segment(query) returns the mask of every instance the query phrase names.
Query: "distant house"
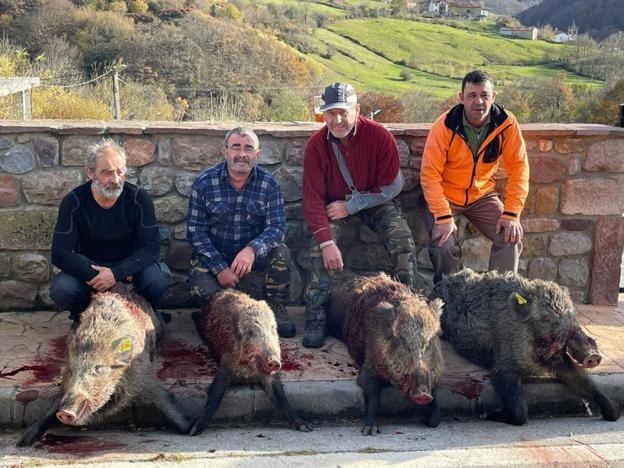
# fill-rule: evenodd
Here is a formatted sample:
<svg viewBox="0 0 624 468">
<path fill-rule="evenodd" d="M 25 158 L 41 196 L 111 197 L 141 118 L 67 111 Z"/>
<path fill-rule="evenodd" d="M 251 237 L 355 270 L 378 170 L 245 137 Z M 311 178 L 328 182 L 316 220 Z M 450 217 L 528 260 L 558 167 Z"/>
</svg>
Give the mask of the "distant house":
<svg viewBox="0 0 624 468">
<path fill-rule="evenodd" d="M 436 16 L 452 16 L 459 17 L 482 18 L 488 17 L 489 13 L 484 7 L 482 1 L 468 0 L 429 0 L 428 8 L 427 11 Z"/>
<path fill-rule="evenodd" d="M 538 31 L 536 27 L 502 27 L 499 31 L 500 35 L 518 37 L 531 40 L 536 40 Z"/>
<path fill-rule="evenodd" d="M 553 42 L 557 43 L 561 43 L 572 42 L 576 40 L 576 37 L 568 34 L 568 33 L 561 32 L 557 34 L 550 40 Z"/>
</svg>

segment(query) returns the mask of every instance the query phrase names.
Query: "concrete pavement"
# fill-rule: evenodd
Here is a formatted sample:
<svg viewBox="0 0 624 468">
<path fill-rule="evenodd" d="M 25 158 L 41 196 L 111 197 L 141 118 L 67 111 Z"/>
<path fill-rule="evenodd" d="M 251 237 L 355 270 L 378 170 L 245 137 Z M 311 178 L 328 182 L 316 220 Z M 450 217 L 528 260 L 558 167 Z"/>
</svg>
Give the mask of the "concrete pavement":
<svg viewBox="0 0 624 468">
<path fill-rule="evenodd" d="M 70 323 L 65 313 L 45 312 L 4 313 L 0 315 L 0 425 L 21 428 L 44 415 L 58 391 L 65 351 L 65 339 Z M 313 419 L 347 415 L 360 415 L 362 408 L 361 392 L 355 381 L 358 371 L 342 343 L 330 338 L 321 349 L 307 349 L 300 344 L 303 327 L 303 308 L 288 308 L 297 325 L 298 335 L 294 338 L 281 340 L 283 365 L 282 376 L 289 399 L 302 416 Z M 207 387 L 215 372 L 215 364 L 210 358 L 208 349 L 199 339 L 190 316 L 191 310 L 172 310 L 172 320 L 167 326 L 167 335 L 159 347 L 160 355 L 155 362 L 158 376 L 190 413 L 196 414 L 203 403 Z M 617 307 L 577 306 L 579 318 L 590 335 L 594 336 L 603 355 L 602 364 L 590 372 L 624 407 L 624 302 Z M 446 371 L 439 387 L 439 400 L 445 417 L 476 417 L 497 403 L 486 371 L 463 360 L 445 343 Z M 543 377 L 534 379 L 525 386 L 531 415 L 552 415 L 584 413 L 585 409 L 570 391 L 552 379 Z M 260 419 L 275 415 L 275 410 L 260 387 L 249 385 L 231 387 L 214 419 L 232 421 Z M 412 414 L 413 406 L 396 390 L 389 388 L 383 394 L 382 409 L 384 414 Z M 138 411 L 126 417 L 141 424 L 160 424 L 160 420 L 154 411 Z"/>
</svg>

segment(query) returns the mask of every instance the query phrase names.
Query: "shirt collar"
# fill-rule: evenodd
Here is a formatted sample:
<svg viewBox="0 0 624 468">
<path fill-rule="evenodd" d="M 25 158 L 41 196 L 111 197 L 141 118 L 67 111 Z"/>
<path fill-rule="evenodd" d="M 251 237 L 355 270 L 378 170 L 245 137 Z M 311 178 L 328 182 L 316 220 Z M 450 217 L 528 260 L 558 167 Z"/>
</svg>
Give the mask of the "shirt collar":
<svg viewBox="0 0 624 468">
<path fill-rule="evenodd" d="M 464 128 L 468 128 L 472 129 L 473 132 L 478 135 L 482 133 L 481 132 L 485 130 L 487 133 L 487 128 L 489 127 L 491 119 L 492 111 L 491 113 L 491 109 L 488 117 L 482 126 L 478 129 L 474 127 L 474 126 L 470 124 L 466 116 L 465 112 L 466 111 L 462 112 L 462 121 Z"/>
</svg>

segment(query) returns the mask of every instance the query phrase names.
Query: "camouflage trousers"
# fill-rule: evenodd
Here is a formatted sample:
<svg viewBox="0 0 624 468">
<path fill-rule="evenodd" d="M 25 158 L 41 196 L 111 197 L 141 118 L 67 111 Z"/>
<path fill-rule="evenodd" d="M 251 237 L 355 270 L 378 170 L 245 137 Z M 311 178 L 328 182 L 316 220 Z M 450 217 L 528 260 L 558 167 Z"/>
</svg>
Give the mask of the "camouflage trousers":
<svg viewBox="0 0 624 468">
<path fill-rule="evenodd" d="M 266 256 L 262 258 L 256 258 L 251 272 L 242 278 L 236 288 L 259 300 L 265 299 L 270 302 L 285 304 L 289 301 L 290 275 L 290 262 L 291 256 L 290 251 L 286 244 L 280 243 Z M 203 266 L 198 258 L 192 257 L 189 281 L 191 294 L 197 298 L 202 304 L 206 303 L 212 296 L 223 289 L 212 272 Z M 226 259 L 230 265 L 232 259 Z"/>
<path fill-rule="evenodd" d="M 417 271 L 415 254 L 416 250 L 411 231 L 401 210 L 399 202 L 394 199 L 383 204 L 357 213 L 353 216 L 357 217 L 380 236 L 384 245 L 391 257 L 394 268 L 394 276 L 401 282 L 414 288 Z M 309 250 L 310 264 L 304 298 L 306 307 L 306 318 L 312 319 L 315 312 L 320 317 L 324 317 L 324 307 L 328 301 L 331 293 L 331 272 L 327 272 L 324 266 L 321 250 L 316 240 L 312 237 Z M 330 227 L 334 239 L 338 241 L 343 227 L 347 223 L 349 218 L 345 218 L 337 221 L 330 221 Z"/>
</svg>

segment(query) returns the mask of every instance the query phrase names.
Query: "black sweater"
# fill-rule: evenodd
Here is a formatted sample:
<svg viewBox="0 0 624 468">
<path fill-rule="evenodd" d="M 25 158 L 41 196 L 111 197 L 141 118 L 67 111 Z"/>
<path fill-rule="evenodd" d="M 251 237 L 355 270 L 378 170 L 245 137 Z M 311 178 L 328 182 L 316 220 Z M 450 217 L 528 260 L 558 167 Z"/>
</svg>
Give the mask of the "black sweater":
<svg viewBox="0 0 624 468">
<path fill-rule="evenodd" d="M 143 189 L 126 182 L 119 198 L 111 208 L 106 209 L 97 204 L 91 192 L 91 181 L 77 187 L 65 197 L 60 204 L 57 223 L 53 234 L 51 255 L 53 264 L 64 272 L 85 281 L 92 279 L 98 272 L 90 267 L 91 263 L 80 255 L 91 259 L 94 264 L 110 267 L 117 282 L 135 274 L 159 260 L 160 246 L 160 235 L 151 198 Z"/>
</svg>

